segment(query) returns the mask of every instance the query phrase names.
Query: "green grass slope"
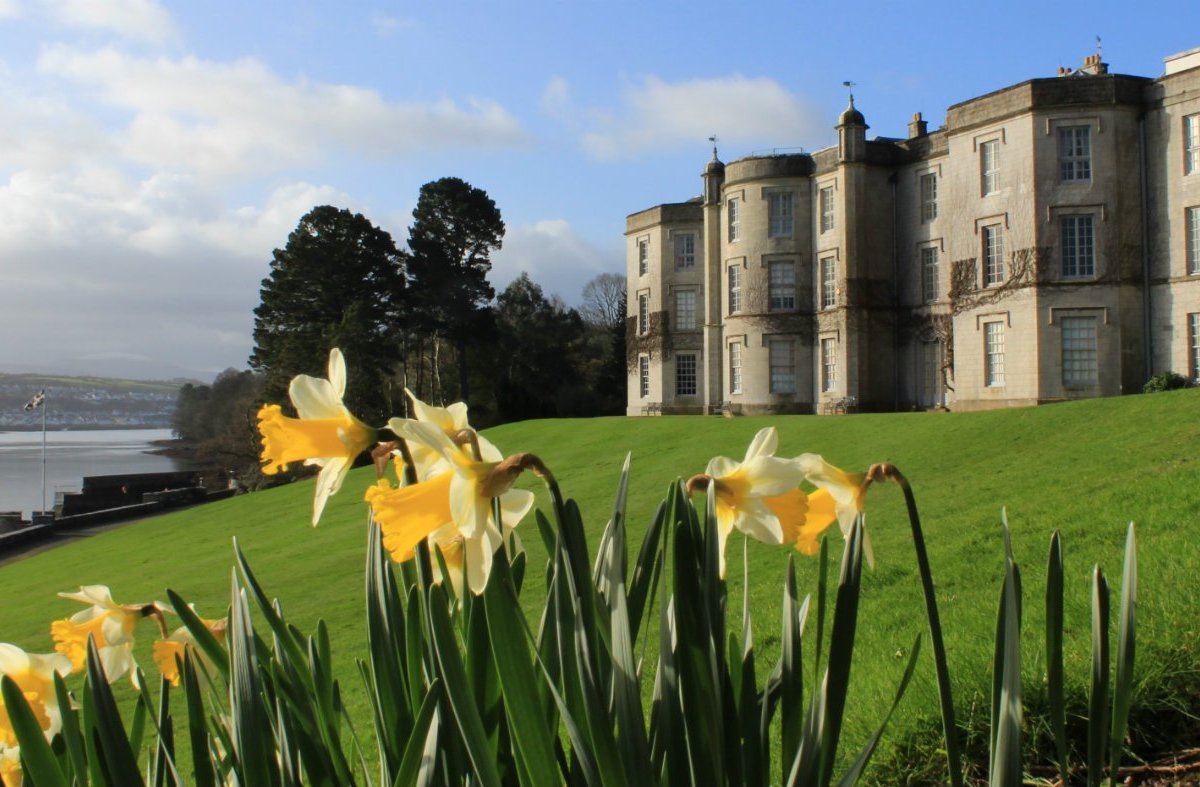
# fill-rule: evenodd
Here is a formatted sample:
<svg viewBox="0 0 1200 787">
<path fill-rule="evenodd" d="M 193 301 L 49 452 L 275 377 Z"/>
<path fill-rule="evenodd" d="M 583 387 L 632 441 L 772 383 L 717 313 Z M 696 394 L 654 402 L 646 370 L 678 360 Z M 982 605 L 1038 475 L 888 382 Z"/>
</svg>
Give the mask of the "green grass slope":
<svg viewBox="0 0 1200 787">
<path fill-rule="evenodd" d="M 1183 391 L 993 412 L 754 418 L 677 417 L 543 421 L 505 425 L 487 433 L 504 452 L 533 451 L 556 473 L 565 494 L 578 500 L 594 544 L 608 517 L 613 492 L 626 451 L 634 456 L 628 509 L 633 546 L 670 481 L 700 472 L 714 454 L 740 458 L 755 431 L 769 424 L 779 428 L 781 456 L 814 451 L 846 469 L 864 469 L 872 462 L 893 462 L 909 477 L 920 507 L 937 590 L 960 717 L 977 729 L 986 724 L 989 664 L 1002 568 L 1000 509 L 1006 506 L 1017 560 L 1024 572 L 1024 663 L 1028 699 L 1035 704 L 1042 679 L 1042 603 L 1047 545 L 1054 528 L 1063 531 L 1066 557 L 1067 676 L 1076 693 L 1088 679 L 1090 570 L 1099 562 L 1117 589 L 1125 525 L 1137 522 L 1140 562 L 1138 696 L 1149 712 L 1175 706 L 1193 713 L 1200 707 L 1200 619 L 1194 598 L 1200 555 L 1192 545 L 1200 522 L 1200 390 Z M 360 496 L 372 477 L 366 467 L 353 473 L 316 530 L 307 526 L 313 483 L 303 482 L 129 525 L 0 567 L 0 638 L 33 651 L 50 650 L 49 623 L 79 608 L 54 593 L 93 583 L 109 584 L 118 602 L 161 600 L 168 586 L 195 602 L 203 615 L 216 616 L 227 606 L 233 537 L 237 537 L 267 591 L 280 599 L 291 622 L 308 630 L 322 616 L 330 627 L 340 674 L 366 731 L 365 703 L 352 660 L 365 654 L 362 598 L 366 511 Z M 861 747 L 899 680 L 907 647 L 924 627 L 923 606 L 902 494 L 891 485 L 870 490 L 867 521 L 878 563 L 866 577 L 844 745 Z M 769 663 L 774 662 L 786 550 L 751 544 L 749 585 L 757 641 Z M 929 648 L 888 738 L 909 743 L 905 730 L 927 727 L 938 711 Z M 524 595 L 530 613 L 540 608 L 545 553 L 531 520 L 521 527 L 531 560 Z M 730 617 L 740 616 L 742 540 L 730 540 Z M 797 556 L 801 588 L 815 588 L 816 559 Z M 1142 720 L 1134 740 L 1162 733 Z M 138 648 L 149 673 L 149 628 Z M 520 485 L 539 491 L 539 505 L 547 503 L 536 479 L 525 478 Z M 841 555 L 836 526 L 831 535 L 834 561 Z"/>
</svg>

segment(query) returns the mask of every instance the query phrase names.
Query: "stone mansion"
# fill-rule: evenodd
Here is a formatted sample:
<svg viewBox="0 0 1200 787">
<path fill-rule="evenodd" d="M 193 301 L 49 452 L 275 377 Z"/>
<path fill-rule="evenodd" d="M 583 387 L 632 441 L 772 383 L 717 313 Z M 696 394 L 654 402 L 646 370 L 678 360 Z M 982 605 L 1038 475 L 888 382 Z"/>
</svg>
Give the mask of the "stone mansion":
<svg viewBox="0 0 1200 787">
<path fill-rule="evenodd" d="M 867 138 L 868 124 L 852 100 L 837 123 L 837 145 L 811 153 L 751 156 L 722 164 L 715 151 L 703 173 L 701 197 L 642 210 L 627 218 L 628 413 L 821 413 L 843 408 L 881 411 L 944 407 L 960 411 L 1137 392 L 1151 375 L 1168 370 L 1200 377 L 1200 48 L 1165 58 L 1165 73 L 1156 79 L 1110 73 L 1097 54 L 1055 77 L 1033 79 L 949 107 L 944 126 L 930 133 L 919 112 L 908 126 L 908 139 Z"/>
</svg>

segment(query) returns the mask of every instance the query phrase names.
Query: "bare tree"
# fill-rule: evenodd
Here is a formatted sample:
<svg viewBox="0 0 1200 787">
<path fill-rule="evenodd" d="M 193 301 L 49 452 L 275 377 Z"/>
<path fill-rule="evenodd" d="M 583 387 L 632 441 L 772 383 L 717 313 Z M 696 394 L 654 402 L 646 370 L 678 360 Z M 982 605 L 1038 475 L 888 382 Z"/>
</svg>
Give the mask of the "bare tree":
<svg viewBox="0 0 1200 787">
<path fill-rule="evenodd" d="M 621 324 L 625 320 L 626 300 L 626 277 L 620 274 L 610 273 L 601 273 L 584 285 L 582 292 L 582 304 L 579 311 L 585 321 L 594 326 L 608 328 Z"/>
</svg>

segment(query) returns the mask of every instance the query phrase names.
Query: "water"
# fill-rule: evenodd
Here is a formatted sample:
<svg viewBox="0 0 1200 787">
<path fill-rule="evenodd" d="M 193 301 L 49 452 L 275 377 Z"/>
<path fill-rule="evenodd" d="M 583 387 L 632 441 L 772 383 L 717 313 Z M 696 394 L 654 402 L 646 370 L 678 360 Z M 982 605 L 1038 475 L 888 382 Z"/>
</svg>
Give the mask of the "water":
<svg viewBox="0 0 1200 787">
<path fill-rule="evenodd" d="M 46 432 L 46 509 L 54 508 L 55 492 L 79 492 L 83 476 L 154 472 L 168 472 L 186 468 L 182 462 L 171 457 L 144 453 L 152 448 L 151 441 L 170 439 L 173 433 L 167 429 L 134 429 L 130 430 L 52 431 Z M 0 432 L 0 511 L 23 511 L 27 518 L 30 512 L 42 509 L 42 432 Z"/>
</svg>

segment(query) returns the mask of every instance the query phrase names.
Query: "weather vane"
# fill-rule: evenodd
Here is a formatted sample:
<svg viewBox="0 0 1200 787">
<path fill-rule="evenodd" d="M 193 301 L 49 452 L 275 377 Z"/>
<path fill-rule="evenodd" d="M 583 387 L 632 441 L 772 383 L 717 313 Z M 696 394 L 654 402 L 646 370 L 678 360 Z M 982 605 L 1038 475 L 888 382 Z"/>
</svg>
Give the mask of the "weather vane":
<svg viewBox="0 0 1200 787">
<path fill-rule="evenodd" d="M 847 80 L 842 82 L 843 86 L 847 87 L 849 91 L 849 96 L 851 103 L 853 100 L 853 89 L 857 83 L 853 81 Z"/>
<path fill-rule="evenodd" d="M 715 133 L 707 138 L 713 146 L 713 157 L 715 161 L 717 158 L 717 147 L 718 137 Z"/>
</svg>

